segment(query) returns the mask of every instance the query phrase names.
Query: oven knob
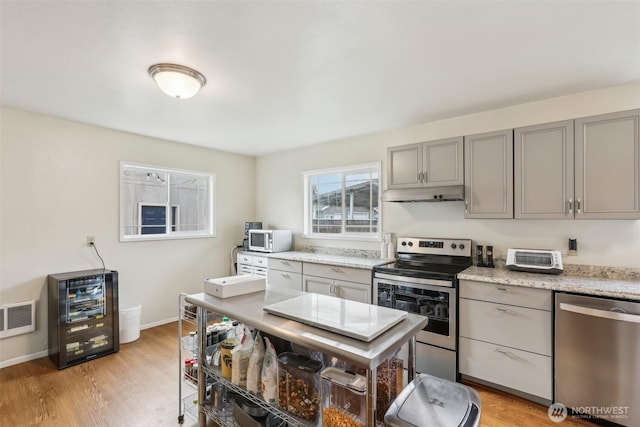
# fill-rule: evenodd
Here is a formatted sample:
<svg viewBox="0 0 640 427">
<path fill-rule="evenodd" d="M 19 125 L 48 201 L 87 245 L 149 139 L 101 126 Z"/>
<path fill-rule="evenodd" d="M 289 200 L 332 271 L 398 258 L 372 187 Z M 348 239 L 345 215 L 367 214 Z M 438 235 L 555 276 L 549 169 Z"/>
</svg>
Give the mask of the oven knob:
<svg viewBox="0 0 640 427">
<path fill-rule="evenodd" d="M 457 245 L 454 243 L 452 243 L 451 246 L 452 249 L 456 249 Z"/>
<path fill-rule="evenodd" d="M 413 246 L 413 242 L 409 241 L 411 242 L 408 242 L 408 244 L 411 248 Z"/>
<path fill-rule="evenodd" d="M 459 246 L 459 250 L 460 248 L 461 250 L 465 248 L 464 244 L 460 244 Z"/>
<path fill-rule="evenodd" d="M 404 246 L 408 245 L 407 244 L 407 242 L 406 241 L 402 241 L 401 245 Z"/>
</svg>

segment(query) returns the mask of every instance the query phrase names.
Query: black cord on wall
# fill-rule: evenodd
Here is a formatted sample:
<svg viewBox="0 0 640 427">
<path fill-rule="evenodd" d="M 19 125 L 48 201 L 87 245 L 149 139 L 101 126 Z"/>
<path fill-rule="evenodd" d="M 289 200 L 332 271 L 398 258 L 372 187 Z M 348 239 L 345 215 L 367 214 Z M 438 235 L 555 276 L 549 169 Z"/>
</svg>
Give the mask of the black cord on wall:
<svg viewBox="0 0 640 427">
<path fill-rule="evenodd" d="M 103 259 L 100 255 L 96 246 L 94 242 L 93 241 L 90 245 L 93 247 L 102 264 L 104 272 L 106 269 L 105 264 Z"/>
</svg>

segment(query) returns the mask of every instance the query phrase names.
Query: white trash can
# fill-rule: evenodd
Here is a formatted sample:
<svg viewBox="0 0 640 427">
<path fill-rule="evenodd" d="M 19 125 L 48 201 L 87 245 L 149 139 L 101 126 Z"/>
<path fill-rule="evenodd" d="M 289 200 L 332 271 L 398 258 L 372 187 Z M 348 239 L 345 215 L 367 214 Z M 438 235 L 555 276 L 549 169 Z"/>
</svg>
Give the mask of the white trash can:
<svg viewBox="0 0 640 427">
<path fill-rule="evenodd" d="M 128 343 L 137 340 L 140 335 L 141 311 L 141 304 L 132 304 L 121 304 L 119 307 L 119 343 Z"/>
</svg>

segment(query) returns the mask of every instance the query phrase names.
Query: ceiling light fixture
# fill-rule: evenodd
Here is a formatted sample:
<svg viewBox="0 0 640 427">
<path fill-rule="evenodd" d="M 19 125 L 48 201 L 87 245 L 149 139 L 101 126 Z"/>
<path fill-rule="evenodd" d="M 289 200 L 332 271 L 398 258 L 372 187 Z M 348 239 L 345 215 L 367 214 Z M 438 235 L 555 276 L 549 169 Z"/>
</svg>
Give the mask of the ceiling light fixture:
<svg viewBox="0 0 640 427">
<path fill-rule="evenodd" d="M 178 99 L 185 99 L 190 98 L 196 94 L 206 83 L 206 78 L 202 74 L 195 70 L 181 65 L 164 63 L 151 65 L 148 70 L 149 75 L 153 78 L 158 86 L 165 94 Z"/>
</svg>

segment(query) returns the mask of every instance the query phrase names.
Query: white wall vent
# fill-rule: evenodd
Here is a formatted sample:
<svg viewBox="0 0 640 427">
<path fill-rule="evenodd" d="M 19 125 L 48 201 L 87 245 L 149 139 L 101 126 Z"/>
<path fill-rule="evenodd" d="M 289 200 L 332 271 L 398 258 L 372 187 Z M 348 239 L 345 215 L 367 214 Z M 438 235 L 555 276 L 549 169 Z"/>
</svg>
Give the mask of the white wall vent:
<svg viewBox="0 0 640 427">
<path fill-rule="evenodd" d="M 23 302 L 8 304 L 0 307 L 0 338 L 4 338 L 35 331 L 35 300 Z"/>
</svg>

